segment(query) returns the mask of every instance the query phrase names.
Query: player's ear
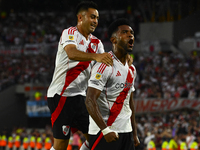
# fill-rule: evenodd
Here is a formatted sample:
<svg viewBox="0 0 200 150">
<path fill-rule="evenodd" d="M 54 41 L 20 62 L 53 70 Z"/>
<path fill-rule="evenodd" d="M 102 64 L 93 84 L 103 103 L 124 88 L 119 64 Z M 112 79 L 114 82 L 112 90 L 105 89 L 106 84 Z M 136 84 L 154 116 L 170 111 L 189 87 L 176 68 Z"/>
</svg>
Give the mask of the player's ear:
<svg viewBox="0 0 200 150">
<path fill-rule="evenodd" d="M 82 17 L 83 17 L 81 13 L 77 14 L 77 17 L 78 21 L 82 21 Z"/>
<path fill-rule="evenodd" d="M 116 38 L 117 37 L 112 36 L 110 39 L 110 41 L 114 44 L 116 44 L 117 43 Z"/>
<path fill-rule="evenodd" d="M 77 14 L 77 18 L 79 22 L 81 18 L 80 14 L 81 13 Z"/>
</svg>

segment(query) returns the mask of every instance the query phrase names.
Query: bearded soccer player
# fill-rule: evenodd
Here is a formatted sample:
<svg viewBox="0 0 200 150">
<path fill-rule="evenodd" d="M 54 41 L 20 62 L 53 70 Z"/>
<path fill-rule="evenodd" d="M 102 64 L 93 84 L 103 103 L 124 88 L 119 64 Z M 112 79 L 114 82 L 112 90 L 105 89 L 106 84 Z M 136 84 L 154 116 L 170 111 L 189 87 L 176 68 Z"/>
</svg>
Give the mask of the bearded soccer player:
<svg viewBox="0 0 200 150">
<path fill-rule="evenodd" d="M 129 52 L 132 52 L 134 41 L 134 33 L 127 20 L 125 19 L 118 19 L 112 23 L 108 29 L 109 36 L 113 46 L 113 50 L 109 52 L 113 60 L 113 66 L 107 66 L 102 63 L 96 63 L 93 68 L 91 72 L 91 76 L 88 82 L 88 88 L 86 98 L 86 106 L 90 116 L 90 120 L 89 131 L 90 139 L 89 141 L 91 150 L 134 150 L 135 146 L 140 144 L 139 140 L 137 136 L 137 132 L 134 112 L 133 91 L 135 90 L 134 86 L 134 82 L 136 77 L 136 69 L 132 64 L 129 68 L 127 61 L 127 56 Z"/>
<path fill-rule="evenodd" d="M 85 143 L 82 145 L 81 150 L 89 149 L 88 137 L 89 115 L 86 108 L 85 104 L 85 100 L 87 85 L 91 69 L 95 61 L 104 63 L 107 65 L 112 65 L 113 61 L 111 57 L 108 53 L 104 53 L 103 43 L 97 38 L 90 33 L 94 32 L 98 24 L 99 15 L 98 13 L 97 6 L 94 2 L 90 1 L 83 2 L 79 3 L 76 9 L 77 21 L 77 25 L 64 30 L 61 35 L 56 56 L 55 68 L 52 81 L 48 89 L 47 95 L 48 99 L 48 106 L 50 110 L 51 114 L 51 119 L 54 139 L 54 143 L 51 150 L 66 150 L 67 148 L 70 136 L 70 130 L 73 128 L 80 130 L 84 135 L 86 139 Z"/>
</svg>

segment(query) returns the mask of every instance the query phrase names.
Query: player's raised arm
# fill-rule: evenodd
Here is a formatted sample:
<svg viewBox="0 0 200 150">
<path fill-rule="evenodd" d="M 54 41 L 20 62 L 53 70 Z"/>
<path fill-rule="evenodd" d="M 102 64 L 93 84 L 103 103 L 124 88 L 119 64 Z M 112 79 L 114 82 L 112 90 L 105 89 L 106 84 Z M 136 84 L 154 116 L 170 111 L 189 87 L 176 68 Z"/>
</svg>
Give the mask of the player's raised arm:
<svg viewBox="0 0 200 150">
<path fill-rule="evenodd" d="M 94 60 L 98 62 L 101 62 L 107 65 L 108 66 L 112 66 L 113 64 L 113 60 L 109 54 L 107 53 L 98 54 L 96 53 L 88 53 L 80 51 L 77 49 L 76 45 L 72 44 L 68 44 L 70 45 L 66 45 L 65 48 L 64 48 L 69 58 L 69 59 L 73 60 L 82 61 L 90 61 Z"/>
</svg>

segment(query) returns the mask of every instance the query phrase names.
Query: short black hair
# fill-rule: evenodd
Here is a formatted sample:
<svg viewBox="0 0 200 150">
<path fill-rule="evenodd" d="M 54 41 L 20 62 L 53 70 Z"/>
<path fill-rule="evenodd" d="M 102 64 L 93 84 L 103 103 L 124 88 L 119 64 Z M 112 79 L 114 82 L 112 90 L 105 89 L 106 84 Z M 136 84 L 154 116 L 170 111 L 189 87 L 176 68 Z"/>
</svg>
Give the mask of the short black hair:
<svg viewBox="0 0 200 150">
<path fill-rule="evenodd" d="M 118 27 L 122 25 L 126 25 L 130 26 L 130 25 L 129 21 L 125 18 L 121 18 L 114 20 L 110 25 L 108 28 L 108 35 L 109 39 L 110 39 L 113 33 L 118 30 Z"/>
<path fill-rule="evenodd" d="M 98 9 L 98 7 L 96 3 L 92 1 L 83 1 L 81 2 L 77 5 L 75 13 L 76 15 L 81 11 L 86 10 L 86 11 L 90 8 Z"/>
</svg>

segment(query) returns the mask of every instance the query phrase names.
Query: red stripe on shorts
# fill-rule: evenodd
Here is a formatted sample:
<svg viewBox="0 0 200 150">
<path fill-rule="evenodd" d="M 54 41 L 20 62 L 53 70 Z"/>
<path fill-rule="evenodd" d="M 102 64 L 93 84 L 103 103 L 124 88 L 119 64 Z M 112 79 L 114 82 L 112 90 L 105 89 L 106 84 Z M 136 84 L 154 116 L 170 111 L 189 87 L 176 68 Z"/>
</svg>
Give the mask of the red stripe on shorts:
<svg viewBox="0 0 200 150">
<path fill-rule="evenodd" d="M 59 101 L 58 105 L 53 113 L 52 113 L 51 118 L 52 128 L 54 124 L 54 123 L 58 117 L 64 106 L 65 102 L 67 98 L 68 97 L 64 97 L 62 95 Z"/>
<path fill-rule="evenodd" d="M 94 143 L 91 149 L 92 150 L 96 149 L 95 148 L 98 144 L 103 136 L 103 135 L 102 131 L 99 136 L 95 142 Z"/>
</svg>

